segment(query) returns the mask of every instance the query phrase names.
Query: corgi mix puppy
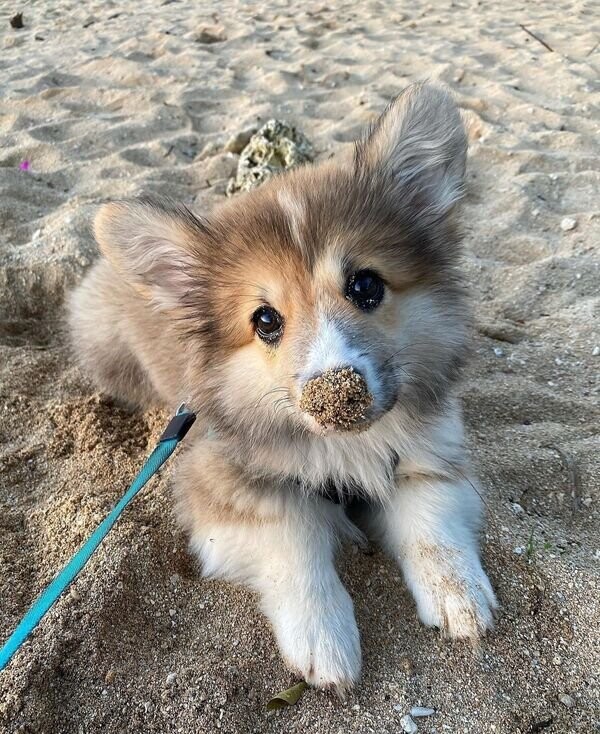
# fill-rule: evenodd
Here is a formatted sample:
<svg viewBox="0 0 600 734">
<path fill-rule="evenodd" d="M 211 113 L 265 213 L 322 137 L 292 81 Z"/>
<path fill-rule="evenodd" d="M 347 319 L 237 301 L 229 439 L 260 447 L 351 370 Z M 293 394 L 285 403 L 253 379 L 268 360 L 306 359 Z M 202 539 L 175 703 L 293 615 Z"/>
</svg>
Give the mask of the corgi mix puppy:
<svg viewBox="0 0 600 734">
<path fill-rule="evenodd" d="M 361 540 L 363 531 L 380 541 L 400 566 L 422 622 L 454 638 L 476 638 L 492 627 L 496 599 L 478 555 L 481 503 L 465 457 L 461 411 L 454 392 L 469 340 L 470 320 L 459 266 L 460 251 L 455 209 L 463 194 L 467 143 L 461 117 L 450 95 L 436 87 L 421 83 L 405 89 L 347 155 L 318 165 L 301 167 L 275 177 L 256 190 L 228 201 L 206 218 L 165 200 L 143 199 L 104 204 L 95 220 L 95 234 L 102 256 L 70 299 L 70 326 L 79 360 L 101 390 L 136 405 L 187 403 L 200 417 L 180 458 L 174 482 L 179 511 L 205 575 L 247 584 L 258 592 L 286 663 L 311 685 L 344 691 L 358 680 L 361 666 L 359 634 L 350 598 L 336 571 L 334 555 L 342 539 Z M 353 499 L 363 499 L 361 513 L 350 519 L 345 507 Z"/>
</svg>

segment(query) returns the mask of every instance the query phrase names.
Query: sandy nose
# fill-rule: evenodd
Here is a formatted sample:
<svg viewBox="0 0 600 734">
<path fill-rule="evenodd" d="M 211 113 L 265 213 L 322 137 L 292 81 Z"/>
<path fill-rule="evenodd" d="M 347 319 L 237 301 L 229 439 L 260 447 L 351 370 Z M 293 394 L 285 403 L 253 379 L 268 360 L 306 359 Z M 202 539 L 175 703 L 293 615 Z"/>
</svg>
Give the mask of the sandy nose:
<svg viewBox="0 0 600 734">
<path fill-rule="evenodd" d="M 347 367 L 339 369 L 328 369 L 318 376 L 308 381 L 303 388 L 300 401 L 300 409 L 312 416 L 321 426 L 334 426 L 344 429 L 350 429 L 355 424 L 365 418 L 366 411 L 373 401 L 366 382 L 362 375 L 351 367 Z"/>
</svg>

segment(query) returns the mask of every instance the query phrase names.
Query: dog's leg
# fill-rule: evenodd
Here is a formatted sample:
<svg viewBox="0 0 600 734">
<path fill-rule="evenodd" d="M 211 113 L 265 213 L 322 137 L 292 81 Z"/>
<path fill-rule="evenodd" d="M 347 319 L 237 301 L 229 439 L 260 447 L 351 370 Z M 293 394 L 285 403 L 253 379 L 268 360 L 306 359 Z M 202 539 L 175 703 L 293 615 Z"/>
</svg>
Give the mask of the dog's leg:
<svg viewBox="0 0 600 734">
<path fill-rule="evenodd" d="M 481 512 L 479 496 L 468 479 L 459 480 L 419 477 L 398 480 L 397 490 L 388 508 L 377 510 L 372 519 L 384 544 L 401 565 L 406 583 L 416 600 L 418 615 L 424 624 L 440 628 L 444 634 L 454 638 L 476 638 L 493 626 L 493 613 L 497 606 L 495 595 L 480 561 L 477 536 Z"/>
<path fill-rule="evenodd" d="M 300 674 L 308 683 L 320 687 L 332 687 L 341 693 L 356 681 L 360 673 L 361 657 L 359 635 L 354 616 L 352 602 L 334 567 L 334 553 L 337 540 L 341 534 L 353 532 L 340 507 L 321 498 L 301 497 L 298 490 L 290 487 L 285 493 L 263 483 L 251 484 L 240 471 L 220 458 L 214 445 L 199 443 L 184 457 L 175 482 L 178 496 L 180 517 L 190 532 L 192 547 L 201 559 L 205 576 L 224 578 L 248 585 L 260 593 L 263 609 L 271 623 L 283 657 L 290 668 Z"/>
</svg>

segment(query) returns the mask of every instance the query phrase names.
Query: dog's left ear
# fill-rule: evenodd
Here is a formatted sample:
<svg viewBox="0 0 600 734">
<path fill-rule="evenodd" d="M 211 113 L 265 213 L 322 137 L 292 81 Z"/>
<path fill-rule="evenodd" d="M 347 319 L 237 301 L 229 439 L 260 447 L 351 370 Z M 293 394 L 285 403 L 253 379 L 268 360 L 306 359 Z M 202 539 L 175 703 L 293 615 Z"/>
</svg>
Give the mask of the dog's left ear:
<svg viewBox="0 0 600 734">
<path fill-rule="evenodd" d="M 211 235 L 206 222 L 198 218 L 186 208 L 175 204 L 166 199 L 146 197 L 104 204 L 97 213 L 94 224 L 94 235 L 101 251 L 123 277 L 127 283 L 161 310 L 171 310 L 179 308 L 189 293 L 202 279 L 203 247 Z"/>
<path fill-rule="evenodd" d="M 366 136 L 356 144 L 355 163 L 358 174 L 383 178 L 394 189 L 394 193 L 408 206 L 413 206 L 422 220 L 435 221 L 445 216 L 463 196 L 467 145 L 466 133 L 457 107 L 450 94 L 441 88 L 428 84 L 415 84 L 404 90 L 389 106 Z"/>
</svg>

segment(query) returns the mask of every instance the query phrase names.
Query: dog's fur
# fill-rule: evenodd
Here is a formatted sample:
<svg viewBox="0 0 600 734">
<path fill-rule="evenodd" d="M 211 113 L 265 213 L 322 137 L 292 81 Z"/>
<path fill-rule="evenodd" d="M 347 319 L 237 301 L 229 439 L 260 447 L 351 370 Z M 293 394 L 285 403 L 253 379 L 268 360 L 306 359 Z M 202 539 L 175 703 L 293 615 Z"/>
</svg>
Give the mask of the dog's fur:
<svg viewBox="0 0 600 734">
<path fill-rule="evenodd" d="M 480 502 L 465 461 L 460 410 L 453 392 L 468 342 L 469 314 L 457 264 L 460 254 L 454 207 L 463 196 L 466 138 L 458 110 L 446 91 L 427 85 L 414 85 L 403 92 L 354 148 L 354 155 L 280 175 L 252 192 L 228 202 L 206 220 L 168 202 L 145 199 L 104 205 L 96 218 L 95 234 L 103 256 L 73 295 L 70 306 L 73 341 L 81 363 L 102 390 L 137 405 L 187 403 L 201 416 L 175 478 L 180 514 L 207 576 L 227 578 L 258 590 L 286 662 L 311 684 L 343 690 L 357 681 L 362 661 L 352 603 L 334 568 L 334 552 L 340 539 L 362 537 L 344 511 L 343 501 L 352 493 L 369 500 L 361 527 L 379 539 L 402 568 L 422 621 L 458 638 L 475 638 L 491 627 L 496 601 L 477 552 Z M 360 431 L 325 429 L 298 406 L 305 383 L 325 370 L 351 366 L 364 377 L 373 401 Z M 373 312 L 361 312 L 343 294 L 348 275 L 367 267 L 381 274 L 387 284 L 382 304 Z M 283 337 L 276 346 L 265 344 L 254 332 L 252 316 L 263 303 L 275 307 L 285 320 Z"/>
</svg>

